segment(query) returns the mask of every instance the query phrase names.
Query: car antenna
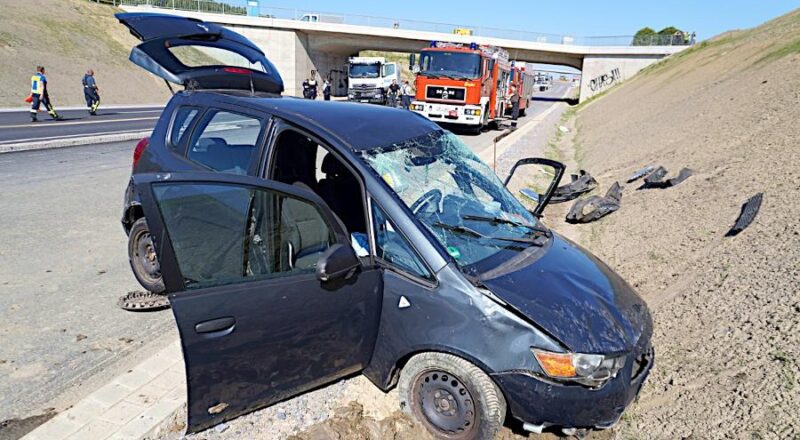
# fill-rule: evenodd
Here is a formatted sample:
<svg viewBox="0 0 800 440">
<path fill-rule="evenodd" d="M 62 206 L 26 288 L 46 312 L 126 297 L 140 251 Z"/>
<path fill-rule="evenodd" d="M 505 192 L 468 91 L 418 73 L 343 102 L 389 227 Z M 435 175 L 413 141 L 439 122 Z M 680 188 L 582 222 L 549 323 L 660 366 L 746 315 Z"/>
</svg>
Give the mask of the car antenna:
<svg viewBox="0 0 800 440">
<path fill-rule="evenodd" d="M 166 80 L 164 80 L 170 91 L 173 96 L 175 93 L 171 85 L 168 80 L 164 79 Z"/>
</svg>

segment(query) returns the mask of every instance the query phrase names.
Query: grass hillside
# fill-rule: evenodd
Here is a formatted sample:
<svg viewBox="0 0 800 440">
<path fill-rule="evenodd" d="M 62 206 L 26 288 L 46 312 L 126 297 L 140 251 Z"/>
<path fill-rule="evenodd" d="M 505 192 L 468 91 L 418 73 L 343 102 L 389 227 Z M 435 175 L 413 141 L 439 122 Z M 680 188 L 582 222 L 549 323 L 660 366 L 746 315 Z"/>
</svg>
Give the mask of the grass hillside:
<svg viewBox="0 0 800 440">
<path fill-rule="evenodd" d="M 614 267 L 644 295 L 654 314 L 656 366 L 637 403 L 628 411 L 612 437 L 670 439 L 687 438 L 800 439 L 800 217 L 800 147 L 800 9 L 753 29 L 727 33 L 657 63 L 626 83 L 580 107 L 570 125 L 576 129 L 563 146 L 562 157 L 596 176 L 603 192 L 615 181 L 621 181 L 645 165 L 664 165 L 673 177 L 683 167 L 690 167 L 695 174 L 675 188 L 636 190 L 638 183 L 625 186 L 621 210 L 596 223 L 583 226 L 553 225 L 570 233 Z M 733 238 L 724 236 L 739 214 L 743 201 L 763 191 L 763 204 L 752 226 Z"/>
<path fill-rule="evenodd" d="M 51 98 L 55 106 L 84 105 L 81 78 L 87 69 L 93 68 L 100 88 L 102 104 L 164 103 L 169 95 L 166 85 L 160 80 L 134 65 L 127 60 L 130 49 L 138 42 L 112 15 L 117 11 L 114 7 L 83 0 L 3 0 L 0 15 L 0 107 L 16 107 L 25 105 L 23 100 L 30 93 L 30 78 L 38 64 L 46 66 Z"/>
</svg>

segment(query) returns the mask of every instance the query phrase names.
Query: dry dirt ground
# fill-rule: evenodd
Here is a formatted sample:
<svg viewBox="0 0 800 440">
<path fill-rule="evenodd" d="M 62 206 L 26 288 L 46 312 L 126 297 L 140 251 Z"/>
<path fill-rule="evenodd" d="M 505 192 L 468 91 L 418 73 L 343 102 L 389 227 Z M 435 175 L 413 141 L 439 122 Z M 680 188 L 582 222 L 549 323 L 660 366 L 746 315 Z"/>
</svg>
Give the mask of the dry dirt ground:
<svg viewBox="0 0 800 440">
<path fill-rule="evenodd" d="M 165 83 L 128 62 L 129 51 L 138 41 L 112 16 L 117 10 L 110 6 L 100 5 L 84 0 L 2 0 L 0 16 L 0 107 L 20 107 L 26 105 L 23 101 L 30 93 L 30 79 L 37 65 L 44 65 L 47 70 L 49 92 L 55 107 L 85 105 L 81 80 L 87 68 L 94 69 L 103 104 L 163 104 L 170 97 Z"/>
<path fill-rule="evenodd" d="M 565 124 L 573 130 L 559 140 L 551 153 L 562 158 L 573 172 L 579 167 L 589 170 L 600 183 L 599 193 L 646 165 L 664 165 L 674 176 L 682 166 L 692 168 L 694 175 L 674 188 L 637 190 L 638 183 L 625 185 L 621 210 L 591 225 L 571 226 L 562 221 L 570 204 L 551 206 L 546 220 L 552 227 L 588 247 L 635 285 L 652 309 L 655 325 L 656 366 L 640 397 L 614 430 L 591 434 L 591 438 L 640 439 L 800 439 L 800 203 L 800 145 L 800 10 L 754 29 L 726 34 L 652 67 L 634 79 L 572 112 Z M 355 405 L 296 436 L 301 439 L 388 438 L 418 438 L 396 413 L 383 422 L 362 415 Z M 724 236 L 737 217 L 743 202 L 757 192 L 764 192 L 764 202 L 753 224 L 734 238 Z M 517 435 L 504 429 L 502 438 L 513 438 Z"/>
</svg>

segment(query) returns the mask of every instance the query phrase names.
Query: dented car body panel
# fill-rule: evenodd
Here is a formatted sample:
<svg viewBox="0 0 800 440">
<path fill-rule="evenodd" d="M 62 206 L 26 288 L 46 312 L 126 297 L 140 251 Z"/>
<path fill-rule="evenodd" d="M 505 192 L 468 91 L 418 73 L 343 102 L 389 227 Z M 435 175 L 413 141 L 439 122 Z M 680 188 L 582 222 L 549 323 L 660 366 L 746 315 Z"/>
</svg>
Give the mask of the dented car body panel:
<svg viewBox="0 0 800 440">
<path fill-rule="evenodd" d="M 125 199 L 124 225 L 127 229 L 139 211 L 147 220 L 181 338 L 188 382 L 188 432 L 194 432 L 360 371 L 384 391 L 393 387 L 406 359 L 417 353 L 435 351 L 460 356 L 485 371 L 503 392 L 513 417 L 537 425 L 583 428 L 612 426 L 637 394 L 653 365 L 652 322 L 645 303 L 616 273 L 584 249 L 552 232 L 510 194 L 498 177 L 455 136 L 413 112 L 355 104 L 302 100 L 240 90 L 179 91 L 169 102 L 135 168 Z M 248 162 L 233 172 L 215 170 L 191 157 L 208 151 L 199 139 L 208 117 L 223 111 L 247 118 L 262 127 L 253 138 Z M 535 352 L 586 360 L 581 376 L 556 377 Z M 172 140 L 178 112 L 196 108 L 198 117 L 182 126 L 186 139 Z M 281 159 L 282 147 L 296 155 L 306 144 L 328 155 Z M 353 179 L 347 190 L 324 191 L 345 173 Z M 229 122 L 213 131 L 215 139 L 244 130 Z M 292 167 L 301 161 L 307 163 L 314 180 Z M 354 226 L 348 211 L 363 210 L 360 226 Z M 240 148 L 213 140 L 210 145 Z M 353 202 L 343 210 L 342 199 Z M 292 142 L 281 144 L 289 132 Z"/>
</svg>

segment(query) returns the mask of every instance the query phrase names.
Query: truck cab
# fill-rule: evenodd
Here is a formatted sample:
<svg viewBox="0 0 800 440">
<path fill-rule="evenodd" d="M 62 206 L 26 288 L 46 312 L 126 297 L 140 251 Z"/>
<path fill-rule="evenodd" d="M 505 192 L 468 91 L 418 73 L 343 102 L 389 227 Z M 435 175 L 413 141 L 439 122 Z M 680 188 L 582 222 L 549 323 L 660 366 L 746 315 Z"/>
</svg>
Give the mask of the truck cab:
<svg viewBox="0 0 800 440">
<path fill-rule="evenodd" d="M 388 62 L 382 57 L 351 57 L 348 63 L 348 100 L 358 102 L 386 105 L 387 101 L 387 91 L 393 80 L 400 84 L 400 70 L 398 64 L 393 62 Z"/>
<path fill-rule="evenodd" d="M 511 68 L 507 51 L 494 46 L 478 45 L 474 43 L 467 45 L 443 42 L 432 42 L 430 47 L 421 52 L 416 80 L 416 98 L 409 108 L 435 122 L 458 124 L 469 127 L 478 132 L 486 125 L 502 117 L 505 111 Z"/>
</svg>

